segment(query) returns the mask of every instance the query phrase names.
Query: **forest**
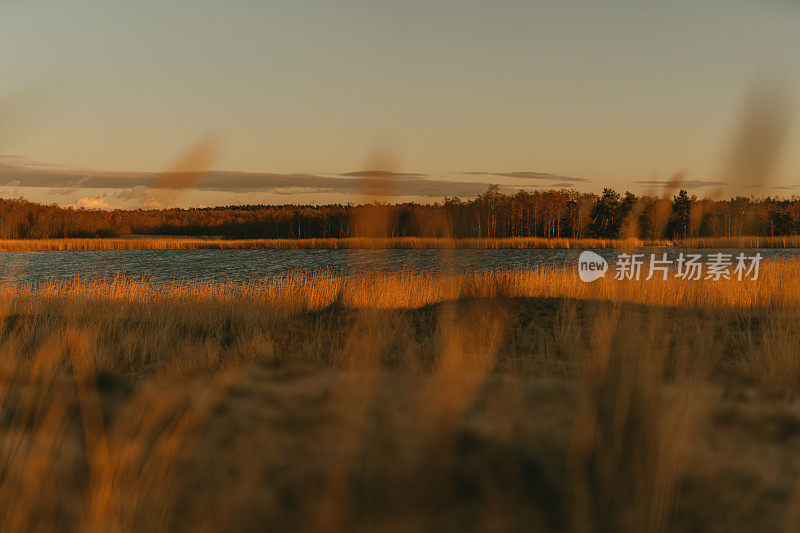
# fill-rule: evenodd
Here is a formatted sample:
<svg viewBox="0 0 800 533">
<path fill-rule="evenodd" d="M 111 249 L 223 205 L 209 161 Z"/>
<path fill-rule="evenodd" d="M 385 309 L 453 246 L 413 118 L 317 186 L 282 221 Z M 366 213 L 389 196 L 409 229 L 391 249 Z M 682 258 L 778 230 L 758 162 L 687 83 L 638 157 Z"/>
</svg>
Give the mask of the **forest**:
<svg viewBox="0 0 800 533">
<path fill-rule="evenodd" d="M 361 205 L 244 205 L 223 207 L 119 210 L 108 211 L 37 204 L 21 199 L 0 199 L 0 239 L 33 239 L 83 237 L 121 237 L 133 235 L 192 236 L 227 238 L 344 238 L 357 236 L 487 238 L 521 237 L 562 238 L 613 238 L 674 239 L 703 237 L 772 236 L 800 234 L 800 198 L 784 199 L 737 197 L 717 200 L 690 196 L 685 189 L 671 197 L 638 196 L 628 192 L 622 195 L 611 189 L 604 189 L 600 195 L 569 190 L 555 190 L 502 194 L 496 186 L 490 186 L 486 192 L 473 199 L 446 198 L 433 204 L 404 203 L 388 204 L 378 202 Z"/>
</svg>

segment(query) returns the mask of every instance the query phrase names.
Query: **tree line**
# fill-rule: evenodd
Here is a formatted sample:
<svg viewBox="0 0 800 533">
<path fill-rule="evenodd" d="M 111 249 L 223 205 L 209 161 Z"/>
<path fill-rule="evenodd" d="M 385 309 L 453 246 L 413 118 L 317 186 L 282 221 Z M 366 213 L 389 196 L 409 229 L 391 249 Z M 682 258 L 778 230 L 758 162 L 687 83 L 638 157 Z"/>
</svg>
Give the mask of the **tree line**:
<svg viewBox="0 0 800 533">
<path fill-rule="evenodd" d="M 723 200 L 699 199 L 683 190 L 671 197 L 638 196 L 628 192 L 623 195 L 606 188 L 600 195 L 569 190 L 523 191 L 503 195 L 497 186 L 490 186 L 485 193 L 473 199 L 446 198 L 433 204 L 404 203 L 394 204 L 373 203 L 362 205 L 247 205 L 205 208 L 105 211 L 37 204 L 20 199 L 0 199 L 0 239 L 85 237 L 119 237 L 131 235 L 154 235 L 212 236 L 228 238 L 337 238 L 360 236 L 483 238 L 503 237 L 581 238 L 586 237 L 613 238 L 637 237 L 645 239 L 704 237 L 763 236 L 800 234 L 800 198 L 784 199 L 737 197 Z"/>
</svg>

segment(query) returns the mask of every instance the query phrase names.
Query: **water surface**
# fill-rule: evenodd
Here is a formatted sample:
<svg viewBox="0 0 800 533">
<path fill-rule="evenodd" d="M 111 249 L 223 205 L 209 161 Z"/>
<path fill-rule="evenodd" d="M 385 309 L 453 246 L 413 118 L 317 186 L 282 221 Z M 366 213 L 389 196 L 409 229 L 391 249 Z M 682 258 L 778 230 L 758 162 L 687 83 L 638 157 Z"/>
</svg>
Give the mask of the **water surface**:
<svg viewBox="0 0 800 533">
<path fill-rule="evenodd" d="M 326 269 L 344 273 L 365 270 L 376 270 L 385 272 L 454 270 L 467 272 L 495 269 L 505 270 L 540 266 L 553 267 L 574 267 L 581 250 L 569 249 L 490 250 L 484 249 L 427 249 L 423 250 L 403 249 L 376 250 L 303 249 L 299 250 L 131 250 L 0 252 L 0 279 L 6 281 L 64 279 L 78 276 L 91 279 L 119 276 L 151 278 L 158 281 L 213 279 L 222 281 L 259 279 L 301 269 L 313 271 Z M 736 255 L 743 251 L 749 255 L 760 253 L 766 261 L 800 259 L 800 249 L 708 249 L 694 250 L 674 248 L 662 249 L 643 249 L 635 251 L 648 254 L 668 252 L 673 259 L 679 252 L 708 254 L 722 252 Z M 618 254 L 631 250 L 601 249 L 593 251 L 610 260 Z"/>
</svg>

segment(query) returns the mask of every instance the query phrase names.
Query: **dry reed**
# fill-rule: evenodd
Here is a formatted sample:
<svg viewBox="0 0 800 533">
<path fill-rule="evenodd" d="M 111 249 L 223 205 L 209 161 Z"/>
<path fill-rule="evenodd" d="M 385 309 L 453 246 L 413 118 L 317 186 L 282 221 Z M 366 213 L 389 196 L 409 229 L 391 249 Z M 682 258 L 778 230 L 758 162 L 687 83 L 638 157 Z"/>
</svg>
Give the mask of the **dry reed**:
<svg viewBox="0 0 800 533">
<path fill-rule="evenodd" d="M 693 238 L 678 240 L 625 238 L 621 239 L 515 237 L 507 238 L 366 237 L 293 239 L 229 239 L 194 237 L 137 236 L 124 238 L 81 238 L 0 240 L 0 251 L 75 251 L 98 250 L 155 250 L 222 249 L 582 249 L 664 247 L 673 246 L 691 248 L 800 248 L 800 236 L 750 236 Z"/>
<path fill-rule="evenodd" d="M 170 250 L 193 249 L 527 249 L 588 248 L 629 248 L 645 246 L 669 246 L 670 241 L 627 239 L 622 240 L 604 239 L 554 239 L 521 237 L 515 238 L 463 238 L 459 239 L 445 238 L 403 237 L 390 238 L 380 237 L 367 237 L 312 239 L 238 239 L 159 237 L 140 237 L 136 238 L 84 238 L 12 240 L 0 240 L 0 251 L 107 250 Z"/>
<path fill-rule="evenodd" d="M 666 530 L 744 524 L 759 526 L 780 524 L 793 511 L 790 471 L 781 478 L 769 507 L 741 508 L 734 523 L 714 491 L 738 489 L 741 498 L 753 498 L 740 487 L 712 483 L 705 435 L 725 430 L 707 411 L 720 403 L 718 389 L 746 382 L 779 397 L 800 385 L 796 351 L 800 263 L 764 264 L 758 281 L 580 281 L 574 271 L 542 269 L 461 274 L 299 272 L 247 283 L 191 282 L 159 283 L 140 279 L 82 280 L 12 283 L 0 285 L 0 460 L 0 507 L 5 528 L 116 530 L 168 529 L 465 529 Z M 693 511 L 698 497 L 707 509 Z"/>
</svg>

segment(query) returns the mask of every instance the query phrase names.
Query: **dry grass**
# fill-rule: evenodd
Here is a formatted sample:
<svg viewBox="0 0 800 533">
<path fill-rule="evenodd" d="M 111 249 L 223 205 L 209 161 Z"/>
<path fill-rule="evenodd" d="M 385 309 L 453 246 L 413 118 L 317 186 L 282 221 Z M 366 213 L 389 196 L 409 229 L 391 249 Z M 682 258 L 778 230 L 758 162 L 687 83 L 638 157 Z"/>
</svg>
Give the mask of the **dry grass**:
<svg viewBox="0 0 800 533">
<path fill-rule="evenodd" d="M 464 274 L 296 273 L 259 282 L 155 284 L 144 280 L 73 281 L 0 285 L 0 517 L 3 529 L 116 530 L 190 529 L 285 530 L 573 530 L 770 529 L 785 526 L 798 513 L 792 501 L 797 478 L 795 392 L 800 383 L 797 347 L 800 312 L 799 263 L 764 264 L 758 282 L 580 282 L 573 270 L 534 270 Z"/>
<path fill-rule="evenodd" d="M 751 236 L 708 238 L 695 238 L 675 241 L 647 239 L 542 238 L 526 237 L 502 238 L 473 238 L 371 237 L 308 239 L 229 239 L 190 237 L 154 237 L 138 236 L 125 238 L 85 238 L 0 240 L 0 251 L 156 250 L 209 249 L 583 249 L 659 247 L 677 246 L 691 248 L 800 248 L 800 236 L 767 237 Z"/>
<path fill-rule="evenodd" d="M 233 305 L 257 314 L 268 308 L 273 313 L 320 310 L 334 304 L 347 307 L 388 309 L 413 308 L 465 298 L 563 298 L 635 303 L 660 306 L 709 307 L 777 307 L 794 306 L 800 303 L 800 285 L 794 282 L 800 275 L 800 263 L 796 262 L 764 263 L 757 281 L 720 280 L 699 282 L 670 277 L 665 281 L 657 277 L 647 281 L 617 281 L 610 275 L 592 283 L 582 283 L 574 269 L 538 268 L 503 271 L 479 271 L 467 273 L 436 273 L 408 271 L 394 274 L 372 272 L 344 275 L 331 271 L 296 271 L 262 280 L 244 282 L 197 281 L 153 282 L 146 279 L 123 278 L 83 281 L 78 279 L 37 282 L 5 283 L 0 296 L 5 304 L 38 306 L 37 312 L 44 312 L 42 306 L 52 305 L 83 306 L 98 302 L 125 302 L 143 305 L 152 312 L 160 305 L 177 306 L 169 312 L 194 311 L 197 305 L 205 308 L 203 315 L 217 313 L 211 305 Z"/>
<path fill-rule="evenodd" d="M 467 238 L 461 239 L 439 238 L 401 237 L 393 238 L 367 237 L 316 239 L 235 239 L 160 237 L 139 237 L 135 238 L 109 238 L 0 240 L 0 251 L 91 250 L 169 250 L 192 249 L 457 249 L 546 249 L 569 248 L 583 249 L 590 248 L 631 248 L 645 246 L 669 246 L 670 241 L 627 239 L 620 240 L 604 239 L 588 239 L 502 238 Z"/>
<path fill-rule="evenodd" d="M 790 236 L 744 236 L 730 237 L 708 238 L 694 238 L 676 242 L 676 245 L 691 248 L 800 248 L 800 236 L 794 235 Z"/>
</svg>

